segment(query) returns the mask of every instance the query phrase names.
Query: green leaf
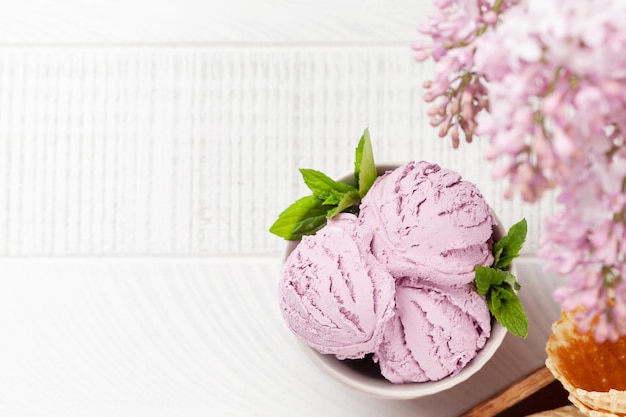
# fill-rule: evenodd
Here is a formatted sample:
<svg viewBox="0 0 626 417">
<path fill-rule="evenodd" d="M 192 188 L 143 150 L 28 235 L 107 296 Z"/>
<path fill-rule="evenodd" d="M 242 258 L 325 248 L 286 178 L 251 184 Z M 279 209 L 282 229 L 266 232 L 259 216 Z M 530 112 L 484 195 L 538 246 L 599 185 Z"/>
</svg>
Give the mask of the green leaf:
<svg viewBox="0 0 626 417">
<path fill-rule="evenodd" d="M 521 288 L 514 275 L 507 271 L 488 267 L 479 266 L 475 268 L 475 284 L 478 293 L 486 297 L 488 306 L 491 313 L 503 326 L 512 333 L 522 337 L 526 337 L 528 330 L 528 325 L 527 318 L 520 301 L 515 291 L 513 291 Z"/>
<path fill-rule="evenodd" d="M 322 172 L 311 169 L 305 169 L 301 168 L 300 171 L 306 184 L 316 197 L 323 201 L 325 205 L 337 205 L 347 192 L 357 191 L 356 188 L 348 184 L 334 180 Z"/>
<path fill-rule="evenodd" d="M 521 287 L 519 283 L 517 281 L 515 276 L 509 272 L 504 270 L 497 270 L 502 279 L 502 282 L 509 285 L 509 286 L 515 290 L 519 290 Z"/>
<path fill-rule="evenodd" d="M 331 218 L 350 207 L 357 205 L 360 201 L 360 196 L 358 191 L 354 190 L 346 193 L 336 207 L 328 211 L 327 216 L 329 218 Z"/>
<path fill-rule="evenodd" d="M 513 259 L 518 256 L 526 237 L 527 231 L 527 223 L 525 219 L 523 219 L 511 227 L 506 235 L 494 244 L 493 252 L 498 255 L 493 266 L 495 268 L 504 269 L 508 267 Z"/>
<path fill-rule="evenodd" d="M 289 240 L 297 240 L 306 235 L 314 234 L 326 224 L 328 218 L 332 217 L 341 212 L 347 212 L 358 214 L 360 201 L 377 178 L 377 172 L 374 162 L 369 130 L 365 129 L 356 150 L 355 165 L 355 185 L 334 180 L 322 172 L 311 169 L 300 169 L 304 181 L 313 194 L 298 200 L 281 213 L 270 229 L 271 233 Z"/>
<path fill-rule="evenodd" d="M 502 282 L 500 276 L 496 270 L 489 267 L 477 266 L 475 269 L 475 283 L 477 290 L 478 294 L 485 296 L 489 293 L 489 289 L 493 286 L 499 286 Z"/>
<path fill-rule="evenodd" d="M 372 147 L 370 137 L 369 130 L 366 128 L 363 134 L 356 149 L 355 166 L 355 179 L 358 186 L 359 193 L 361 198 L 365 196 L 368 191 L 377 178 L 377 172 L 374 160 Z"/>
<path fill-rule="evenodd" d="M 354 173 L 354 177 L 357 185 L 359 183 L 361 167 L 362 159 L 363 161 L 363 154 L 365 143 L 365 132 L 368 132 L 367 128 L 359 141 L 359 142 L 355 151 Z"/>
<path fill-rule="evenodd" d="M 491 312 L 496 319 L 509 331 L 513 334 L 525 338 L 528 333 L 528 321 L 520 299 L 511 287 L 505 286 L 493 289 L 488 300 L 488 304 Z"/>
<path fill-rule="evenodd" d="M 477 291 L 480 295 L 486 295 L 488 292 L 490 287 L 498 287 L 507 284 L 516 290 L 520 288 L 519 284 L 518 284 L 514 275 L 507 271 L 483 266 L 477 266 L 475 269 L 475 283 Z"/>
<path fill-rule="evenodd" d="M 500 248 L 497 250 L 496 251 L 494 246 L 493 256 L 494 254 L 494 261 L 493 265 L 497 265 L 499 262 L 500 257 L 503 251 L 503 248 Z"/>
<path fill-rule="evenodd" d="M 490 289 L 489 294 L 487 298 L 488 304 L 489 309 L 491 313 L 495 317 L 496 313 L 498 313 L 501 305 L 501 300 L 499 296 L 498 295 L 498 287 L 494 287 Z"/>
<path fill-rule="evenodd" d="M 314 234 L 326 224 L 326 218 L 327 212 L 333 207 L 323 203 L 325 202 L 314 195 L 311 195 L 298 200 L 282 212 L 271 227 L 270 232 L 278 236 L 288 240 L 300 240 L 302 236 Z"/>
</svg>

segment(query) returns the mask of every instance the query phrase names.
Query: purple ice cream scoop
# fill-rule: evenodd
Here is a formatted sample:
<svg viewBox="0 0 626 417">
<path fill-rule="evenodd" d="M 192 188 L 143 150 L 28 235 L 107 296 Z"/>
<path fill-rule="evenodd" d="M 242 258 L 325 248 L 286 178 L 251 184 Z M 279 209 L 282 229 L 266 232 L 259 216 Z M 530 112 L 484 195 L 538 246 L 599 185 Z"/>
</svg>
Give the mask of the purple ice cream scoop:
<svg viewBox="0 0 626 417">
<path fill-rule="evenodd" d="M 285 262 L 279 286 L 280 307 L 288 327 L 302 340 L 321 353 L 335 355 L 340 359 L 357 359 L 373 352 L 380 343 L 385 325 L 394 314 L 395 280 L 369 250 L 373 235 L 371 230 L 360 225 L 356 216 L 349 214 L 340 214 L 314 235 L 304 237 Z"/>
<path fill-rule="evenodd" d="M 402 278 L 397 280 L 395 303 L 396 303 L 396 314 L 386 325 L 382 341 L 375 354 L 375 359 L 379 362 L 382 375 L 393 383 L 436 381 L 456 374 L 468 364 L 484 346 L 491 333 L 491 317 L 485 300 L 469 285 L 453 287 L 440 287 L 415 278 Z"/>
<path fill-rule="evenodd" d="M 417 276 L 438 284 L 455 285 L 465 284 L 473 281 L 475 267 L 479 265 L 487 266 L 492 264 L 493 258 L 491 251 L 492 229 L 495 223 L 490 208 L 475 185 L 470 182 L 462 180 L 460 174 L 424 161 L 408 163 L 378 178 L 362 201 L 359 215 L 364 226 L 374 230 L 372 250 L 377 259 L 383 263 L 394 277 Z"/>
</svg>

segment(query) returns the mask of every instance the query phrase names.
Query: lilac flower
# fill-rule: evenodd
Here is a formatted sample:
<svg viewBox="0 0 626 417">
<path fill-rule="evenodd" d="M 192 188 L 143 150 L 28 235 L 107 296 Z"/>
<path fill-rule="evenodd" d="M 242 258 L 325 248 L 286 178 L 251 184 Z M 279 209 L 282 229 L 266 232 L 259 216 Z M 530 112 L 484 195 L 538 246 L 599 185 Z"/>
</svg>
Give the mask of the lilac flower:
<svg viewBox="0 0 626 417">
<path fill-rule="evenodd" d="M 507 197 L 518 194 L 528 202 L 539 201 L 547 190 L 556 189 L 560 210 L 547 218 L 540 252 L 549 270 L 568 277 L 568 284 L 555 292 L 555 298 L 565 310 L 575 310 L 580 331 L 592 330 L 598 341 L 613 340 L 626 333 L 626 216 L 626 56 L 626 27 L 626 2 L 615 0 L 553 2 L 542 0 L 503 1 L 499 0 L 436 0 L 436 11 L 420 30 L 429 40 L 414 44 L 417 60 L 432 58 L 435 62 L 434 79 L 425 83 L 424 99 L 433 105 L 428 112 L 433 126 L 438 128 L 440 137 L 449 136 L 455 148 L 462 138 L 469 142 L 476 136 L 488 140 L 490 145 L 486 158 L 495 162 L 493 178 L 508 179 Z"/>
<path fill-rule="evenodd" d="M 413 46 L 416 60 L 421 61 L 431 58 L 436 62 L 434 79 L 424 83 L 425 91 L 424 100 L 433 104 L 428 113 L 431 125 L 439 128 L 439 137 L 451 135 L 453 147 L 458 148 L 461 138 L 471 143 L 477 124 L 476 115 L 488 107 L 487 91 L 482 77 L 473 72 L 474 62 L 474 41 L 482 33 L 497 24 L 498 14 L 515 2 L 511 1 L 465 0 L 439 0 L 435 2 L 437 10 L 419 30 L 431 40 L 415 42 Z"/>
<path fill-rule="evenodd" d="M 614 155 L 587 157 L 560 185 L 557 200 L 563 209 L 546 219 L 540 254 L 546 261 L 546 269 L 568 277 L 568 285 L 557 290 L 553 296 L 565 311 L 575 310 L 580 331 L 592 330 L 598 341 L 613 340 L 626 333 L 626 281 L 622 278 L 626 272 L 626 189 L 626 158 Z"/>
</svg>

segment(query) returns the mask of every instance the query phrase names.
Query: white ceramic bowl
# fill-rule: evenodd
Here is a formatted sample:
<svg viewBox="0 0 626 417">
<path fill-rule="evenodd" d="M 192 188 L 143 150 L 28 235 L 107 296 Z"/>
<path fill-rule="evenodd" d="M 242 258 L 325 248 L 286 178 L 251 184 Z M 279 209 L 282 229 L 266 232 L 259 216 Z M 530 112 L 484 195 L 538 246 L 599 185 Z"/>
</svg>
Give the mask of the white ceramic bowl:
<svg viewBox="0 0 626 417">
<path fill-rule="evenodd" d="M 398 384 L 394 384 L 385 379 L 381 374 L 377 364 L 368 356 L 361 360 L 339 360 L 333 355 L 321 354 L 297 338 L 298 343 L 313 363 L 328 375 L 349 387 L 373 397 L 391 399 L 411 399 L 434 394 L 447 390 L 465 381 L 477 372 L 490 360 L 502 343 L 508 331 L 492 317 L 492 323 L 491 334 L 484 347 L 477 354 L 458 374 L 444 378 L 438 381 Z M 493 214 L 497 224 L 494 228 L 494 236 L 496 240 L 503 236 L 505 231 L 499 219 Z M 400 164 L 377 165 L 379 175 L 386 171 L 397 168 Z M 293 241 L 288 243 L 285 251 L 284 260 L 299 243 Z M 340 178 L 339 180 L 348 182 L 353 179 L 353 174 L 349 174 Z M 511 273 L 516 274 L 515 265 L 513 262 L 510 268 Z"/>
<path fill-rule="evenodd" d="M 481 369 L 491 358 L 500 346 L 507 332 L 505 328 L 493 319 L 491 335 L 483 349 L 457 374 L 438 381 L 398 384 L 394 384 L 383 378 L 377 370 L 377 366 L 368 356 L 362 360 L 339 360 L 333 355 L 325 355 L 321 354 L 299 340 L 298 342 L 314 364 L 331 377 L 349 387 L 373 397 L 388 399 L 413 399 L 438 393 L 451 388 L 465 381 Z"/>
</svg>

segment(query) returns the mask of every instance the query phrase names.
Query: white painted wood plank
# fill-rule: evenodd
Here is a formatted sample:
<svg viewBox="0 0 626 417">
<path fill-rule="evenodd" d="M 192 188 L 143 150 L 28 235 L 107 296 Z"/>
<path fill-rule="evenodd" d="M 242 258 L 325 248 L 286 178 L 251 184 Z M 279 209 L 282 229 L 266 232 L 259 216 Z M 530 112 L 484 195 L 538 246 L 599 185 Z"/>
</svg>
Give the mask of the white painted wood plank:
<svg viewBox="0 0 626 417">
<path fill-rule="evenodd" d="M 487 145 L 483 142 L 463 146 L 462 152 L 452 150 L 448 142 L 437 139 L 425 120 L 425 109 L 420 97 L 424 67 L 413 62 L 409 51 L 403 47 L 213 48 L 206 47 L 26 48 L 0 47 L 0 255 L 267 254 L 280 254 L 283 242 L 266 232 L 278 213 L 307 192 L 298 172 L 299 167 L 315 168 L 337 177 L 352 170 L 355 146 L 365 126 L 371 129 L 377 161 L 428 160 L 456 170 L 479 186 L 506 226 L 526 216 L 531 224 L 526 252 L 534 252 L 538 245 L 542 215 L 552 210 L 551 200 L 532 206 L 502 199 L 503 182 L 490 181 L 490 164 L 480 162 Z"/>
<path fill-rule="evenodd" d="M 453 417 L 541 364 L 545 358 L 544 345 L 558 310 L 548 294 L 558 281 L 540 273 L 541 264 L 532 259 L 522 258 L 519 267 L 523 301 L 530 313 L 530 336 L 524 340 L 509 335 L 491 362 L 473 378 L 448 392 L 417 400 L 396 402 L 372 399 L 351 390 L 330 379 L 308 361 L 283 323 L 277 304 L 278 261 L 274 259 L 240 258 L 204 260 L 161 258 L 125 259 L 15 259 L 0 259 L 0 333 L 2 337 L 0 361 L 0 414 L 20 417 L 60 415 L 67 417 L 82 416 L 221 416 L 240 417 L 342 416 Z"/>
<path fill-rule="evenodd" d="M 34 44 L 147 43 L 298 43 L 337 42 L 342 43 L 387 42 L 406 44 L 415 38 L 417 25 L 431 7 L 431 0 L 290 0 L 267 0 L 262 2 L 251 0 L 179 0 L 174 2 L 165 0 L 111 0 L 104 2 L 86 2 L 78 0 L 65 0 L 57 1 L 34 0 L 25 2 L 4 2 L 0 22 L 0 43 Z"/>
</svg>

